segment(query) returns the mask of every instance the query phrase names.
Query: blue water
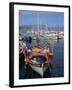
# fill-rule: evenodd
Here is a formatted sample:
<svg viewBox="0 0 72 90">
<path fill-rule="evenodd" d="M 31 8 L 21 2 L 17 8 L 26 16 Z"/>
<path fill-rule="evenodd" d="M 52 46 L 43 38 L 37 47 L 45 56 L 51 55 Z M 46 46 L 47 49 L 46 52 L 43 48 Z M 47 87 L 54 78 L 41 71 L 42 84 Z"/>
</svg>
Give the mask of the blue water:
<svg viewBox="0 0 72 90">
<path fill-rule="evenodd" d="M 64 40 L 62 39 L 58 41 L 54 44 L 53 49 L 54 57 L 52 61 L 52 77 L 63 77 L 64 75 Z"/>
</svg>

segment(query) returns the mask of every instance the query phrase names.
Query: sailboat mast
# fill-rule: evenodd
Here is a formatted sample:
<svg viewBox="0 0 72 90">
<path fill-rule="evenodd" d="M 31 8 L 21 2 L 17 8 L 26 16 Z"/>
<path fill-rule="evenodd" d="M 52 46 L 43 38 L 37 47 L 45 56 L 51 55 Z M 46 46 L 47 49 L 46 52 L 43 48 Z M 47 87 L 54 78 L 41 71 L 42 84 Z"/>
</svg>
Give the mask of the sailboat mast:
<svg viewBox="0 0 72 90">
<path fill-rule="evenodd" d="M 37 20 L 38 30 L 39 32 L 39 14 L 37 14 Z"/>
</svg>

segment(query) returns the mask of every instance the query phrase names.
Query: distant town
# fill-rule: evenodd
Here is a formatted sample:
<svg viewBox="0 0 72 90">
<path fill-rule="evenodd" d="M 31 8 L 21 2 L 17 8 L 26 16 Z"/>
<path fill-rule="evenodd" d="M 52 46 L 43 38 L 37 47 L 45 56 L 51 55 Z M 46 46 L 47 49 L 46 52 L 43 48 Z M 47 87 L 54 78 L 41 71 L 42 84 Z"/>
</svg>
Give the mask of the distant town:
<svg viewBox="0 0 72 90">
<path fill-rule="evenodd" d="M 52 27 L 51 27 L 44 25 L 26 25 L 22 26 L 19 26 L 19 30 L 21 33 L 32 32 L 36 32 L 40 31 L 44 32 L 48 32 L 52 31 L 50 32 L 54 31 L 58 32 L 62 31 L 63 32 L 64 31 L 64 27 L 58 27 L 60 26 L 56 27 L 58 26 Z"/>
</svg>

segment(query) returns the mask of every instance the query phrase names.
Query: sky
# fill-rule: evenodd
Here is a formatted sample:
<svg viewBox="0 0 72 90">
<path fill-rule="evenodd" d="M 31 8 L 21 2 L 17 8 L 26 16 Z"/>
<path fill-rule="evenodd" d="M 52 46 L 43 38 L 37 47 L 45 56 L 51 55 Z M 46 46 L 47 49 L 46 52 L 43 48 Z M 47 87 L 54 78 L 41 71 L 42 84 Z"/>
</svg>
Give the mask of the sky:
<svg viewBox="0 0 72 90">
<path fill-rule="evenodd" d="M 43 25 L 41 24 L 46 25 L 49 27 L 64 27 L 64 13 L 62 12 L 52 12 L 48 11 L 50 12 L 46 11 L 30 11 L 20 10 L 19 13 L 19 24 L 20 26 L 29 25 L 40 25 L 38 24 Z"/>
</svg>

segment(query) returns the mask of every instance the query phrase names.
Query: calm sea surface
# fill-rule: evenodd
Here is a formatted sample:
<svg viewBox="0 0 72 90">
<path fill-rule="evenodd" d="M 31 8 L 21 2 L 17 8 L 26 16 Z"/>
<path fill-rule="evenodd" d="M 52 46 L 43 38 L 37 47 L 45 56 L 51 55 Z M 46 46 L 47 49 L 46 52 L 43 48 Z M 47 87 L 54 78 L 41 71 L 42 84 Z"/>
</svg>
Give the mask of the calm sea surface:
<svg viewBox="0 0 72 90">
<path fill-rule="evenodd" d="M 44 40 L 46 39 L 41 39 L 39 42 L 42 48 L 43 47 L 44 47 L 47 42 L 50 43 L 50 48 L 51 46 L 54 55 L 51 65 L 51 73 L 48 69 L 44 75 L 44 79 L 45 77 L 47 78 L 51 77 L 49 78 L 54 77 L 63 77 L 64 75 L 64 40 L 63 39 L 55 40 L 46 40 L 48 39 Z M 23 52 L 19 57 L 19 79 L 35 78 L 41 78 L 41 76 L 39 75 L 29 67 L 29 64 L 26 69 L 25 66 L 25 65 L 23 61 Z M 32 43 L 32 45 L 37 41 L 33 40 Z"/>
</svg>

